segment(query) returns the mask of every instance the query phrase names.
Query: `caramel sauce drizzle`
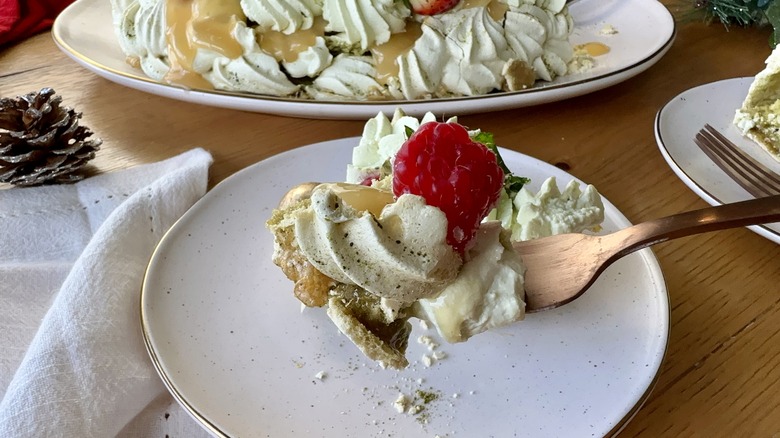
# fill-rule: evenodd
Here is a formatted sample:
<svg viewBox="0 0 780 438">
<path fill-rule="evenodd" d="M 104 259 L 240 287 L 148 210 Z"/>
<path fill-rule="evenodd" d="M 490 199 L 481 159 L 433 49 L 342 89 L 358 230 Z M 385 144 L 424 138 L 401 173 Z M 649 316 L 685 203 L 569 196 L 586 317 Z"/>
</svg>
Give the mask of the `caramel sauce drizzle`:
<svg viewBox="0 0 780 438">
<path fill-rule="evenodd" d="M 237 58 L 243 54 L 243 49 L 232 32 L 238 22 L 245 22 L 246 18 L 240 6 L 239 0 L 166 0 L 166 22 L 167 26 L 166 37 L 171 68 L 165 77 L 166 82 L 179 84 L 192 88 L 213 88 L 211 84 L 193 70 L 193 61 L 198 49 L 209 49 L 229 58 Z"/>
<path fill-rule="evenodd" d="M 464 9 L 468 8 L 485 7 L 489 15 L 496 21 L 501 21 L 508 10 L 509 6 L 496 0 L 461 0 L 461 7 Z"/>
<path fill-rule="evenodd" d="M 296 61 L 301 53 L 314 46 L 316 42 L 316 37 L 320 36 L 324 36 L 326 21 L 321 17 L 316 17 L 313 22 L 312 26 L 308 29 L 300 29 L 288 35 L 278 31 L 268 31 L 264 32 L 259 35 L 259 44 L 262 50 L 271 55 L 278 61 L 282 62 L 292 62 Z"/>
<path fill-rule="evenodd" d="M 589 55 L 594 57 L 604 55 L 610 51 L 610 47 L 605 44 L 598 42 L 589 42 L 575 46 L 575 50 L 579 50 L 583 51 Z"/>
<path fill-rule="evenodd" d="M 377 81 L 382 84 L 386 84 L 389 78 L 398 75 L 399 71 L 399 66 L 397 62 L 397 57 L 407 52 L 411 49 L 415 42 L 422 34 L 421 24 L 410 21 L 406 23 L 406 29 L 402 32 L 392 34 L 391 38 L 385 43 L 369 48 L 375 62 Z"/>
</svg>

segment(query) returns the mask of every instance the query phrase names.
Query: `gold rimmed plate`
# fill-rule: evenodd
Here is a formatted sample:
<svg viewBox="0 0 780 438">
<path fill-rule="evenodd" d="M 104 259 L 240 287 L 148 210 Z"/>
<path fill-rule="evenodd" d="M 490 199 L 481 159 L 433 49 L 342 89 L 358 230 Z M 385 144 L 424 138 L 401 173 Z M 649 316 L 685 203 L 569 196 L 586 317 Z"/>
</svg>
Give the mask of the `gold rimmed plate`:
<svg viewBox="0 0 780 438">
<path fill-rule="evenodd" d="M 754 77 L 743 77 L 727 79 L 701 85 L 682 92 L 669 101 L 658 111 L 655 121 L 655 135 L 660 152 L 672 170 L 691 190 L 708 203 L 713 206 L 753 199 L 752 195 L 732 179 L 709 158 L 694 142 L 695 135 L 706 123 L 711 125 L 748 154 L 768 168 L 780 173 L 780 164 L 758 145 L 742 135 L 733 123 L 735 112 L 741 106 Z M 780 223 L 774 223 L 747 227 L 756 233 L 776 243 L 780 243 Z"/>
<path fill-rule="evenodd" d="M 217 436 L 304 436 L 335 437 L 398 436 L 409 437 L 454 436 L 601 436 L 614 434 L 629 421 L 649 395 L 666 351 L 669 333 L 669 303 L 663 277 L 655 256 L 647 249 L 628 256 L 609 268 L 585 296 L 559 309 L 531 315 L 513 326 L 478 335 L 463 344 L 447 344 L 415 322 L 408 353 L 411 365 L 403 371 L 386 370 L 362 356 L 354 345 L 335 328 L 322 309 L 302 309 L 292 293 L 292 284 L 271 261 L 273 241 L 263 224 L 288 188 L 304 180 L 341 181 L 357 137 L 316 144 L 277 155 L 238 172 L 213 188 L 171 228 L 155 251 L 145 276 L 141 301 L 141 320 L 148 351 L 163 381 L 182 406 L 207 429 Z M 573 176 L 540 160 L 507 150 L 501 152 L 510 168 L 531 178 L 534 191 L 550 175 L 563 187 Z M 418 415 L 398 412 L 393 405 L 400 392 L 413 399 L 430 398 Z M 607 200 L 605 233 L 629 225 L 628 220 Z M 430 336 L 440 345 L 432 350 L 418 339 L 422 336 Z M 435 352 L 441 356 L 428 363 Z"/>
<path fill-rule="evenodd" d="M 367 119 L 382 111 L 391 114 L 397 106 L 403 106 L 407 113 L 419 115 L 427 111 L 439 114 L 466 114 L 524 107 L 557 101 L 593 92 L 629 79 L 654 65 L 670 48 L 675 36 L 675 26 L 673 18 L 667 9 L 656 0 L 581 0 L 569 5 L 575 23 L 575 31 L 571 38 L 573 44 L 600 42 L 610 47 L 610 52 L 596 58 L 597 66 L 590 71 L 569 75 L 524 91 L 500 93 L 472 97 L 406 101 L 330 102 L 223 92 L 212 90 L 187 90 L 152 80 L 127 64 L 114 34 L 109 0 L 78 0 L 65 9 L 56 19 L 52 31 L 55 42 L 66 54 L 83 67 L 113 82 L 156 95 L 211 106 L 289 116 L 328 119 Z M 617 34 L 605 35 L 600 32 L 606 24 L 617 30 Z"/>
</svg>

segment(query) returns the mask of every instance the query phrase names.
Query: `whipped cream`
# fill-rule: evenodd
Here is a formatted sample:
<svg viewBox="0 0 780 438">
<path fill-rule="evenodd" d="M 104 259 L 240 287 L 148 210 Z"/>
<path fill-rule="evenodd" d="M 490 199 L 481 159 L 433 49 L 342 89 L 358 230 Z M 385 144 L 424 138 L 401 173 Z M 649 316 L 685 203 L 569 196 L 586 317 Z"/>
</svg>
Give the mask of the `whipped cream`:
<svg viewBox="0 0 780 438">
<path fill-rule="evenodd" d="M 282 65 L 287 73 L 294 78 L 315 77 L 331 64 L 333 57 L 326 45 L 326 40 L 322 37 L 316 37 L 314 45 L 299 53 L 296 61 L 281 61 Z"/>
<path fill-rule="evenodd" d="M 383 197 L 381 191 L 361 186 L 352 186 L 351 190 L 368 192 L 350 198 L 336 185 L 322 184 L 311 193 L 311 207 L 297 213 L 295 220 L 295 237 L 301 251 L 313 266 L 326 275 L 342 283 L 357 285 L 377 296 L 407 304 L 434 294 L 456 277 L 462 263 L 459 255 L 446 243 L 447 219 L 440 209 L 426 205 L 424 199 L 415 195 L 403 195 L 393 202 L 392 194 L 383 195 L 388 204 L 377 214 L 376 205 L 357 208 L 349 204 L 353 199 Z"/>
<path fill-rule="evenodd" d="M 129 3 L 122 1 L 112 1 L 112 8 L 115 18 L 115 30 L 120 46 L 127 57 L 130 64 L 140 68 L 148 76 L 156 80 L 163 80 L 170 68 L 167 61 L 168 48 L 165 38 L 167 26 L 165 16 L 164 2 L 150 1 L 134 1 Z"/>
<path fill-rule="evenodd" d="M 525 310 L 523 281 L 524 267 L 518 254 L 512 249 L 507 231 L 503 229 L 499 221 L 491 221 L 482 224 L 477 233 L 474 246 L 468 251 L 468 259 L 457 278 L 434 297 L 420 299 L 415 305 L 415 315 L 432 323 L 442 337 L 449 342 L 463 342 L 475 335 L 491 329 L 508 325 L 524 318 Z"/>
<path fill-rule="evenodd" d="M 525 61 L 532 66 L 538 78 L 549 82 L 558 76 L 565 75 L 568 71 L 568 64 L 574 56 L 574 52 L 568 39 L 574 27 L 573 20 L 565 7 L 560 5 L 560 1 L 547 3 L 542 0 L 537 0 L 535 4 L 531 1 L 515 0 L 507 0 L 510 8 L 506 15 L 505 22 L 505 27 L 508 43 L 517 58 Z"/>
<path fill-rule="evenodd" d="M 400 91 L 406 99 L 486 94 L 492 90 L 512 90 L 526 88 L 529 84 L 523 71 L 517 73 L 520 61 L 534 72 L 535 78 L 549 81 L 568 72 L 568 64 L 575 55 L 568 39 L 573 29 L 573 22 L 567 8 L 559 2 L 509 0 L 507 4 L 508 10 L 497 20 L 487 7 L 466 7 L 426 18 L 421 23 L 422 35 L 408 52 L 399 56 L 397 62 L 399 67 L 398 80 Z"/>
<path fill-rule="evenodd" d="M 410 9 L 405 6 L 404 2 L 392 0 L 323 0 L 322 16 L 328 23 L 325 30 L 336 33 L 330 37 L 332 46 L 339 47 L 341 52 L 356 54 L 361 54 L 365 52 L 372 46 L 384 43 L 389 40 L 392 33 L 402 32 L 405 28 L 407 19 L 411 14 Z"/>
<path fill-rule="evenodd" d="M 397 107 L 391 120 L 384 113 L 380 113 L 366 122 L 358 146 L 353 149 L 352 158 L 352 163 L 348 164 L 346 182 L 359 184 L 369 177 L 380 179 L 386 176 L 390 172 L 389 168 L 390 162 L 407 138 L 406 129 L 416 131 L 420 125 L 432 121 L 436 121 L 436 116 L 429 111 L 420 119 L 405 114 L 401 109 Z M 457 123 L 457 117 L 450 117 L 446 123 Z"/>
<path fill-rule="evenodd" d="M 441 70 L 440 82 L 434 91 L 434 95 L 481 95 L 495 89 L 501 89 L 503 82 L 502 70 L 505 63 L 512 57 L 501 24 L 492 18 L 485 7 L 462 9 L 429 17 L 423 22 L 423 28 L 430 27 L 442 36 L 448 55 L 443 57 L 444 65 L 433 66 Z M 424 46 L 429 42 L 423 30 L 423 37 L 414 45 L 418 52 L 431 53 L 433 48 Z M 433 80 L 435 73 L 429 70 L 428 79 Z M 407 83 L 405 79 L 401 77 L 401 84 Z M 410 91 L 405 89 L 405 95 Z"/>
<path fill-rule="evenodd" d="M 301 29 L 308 29 L 312 26 L 314 18 L 322 14 L 321 0 L 241 0 L 240 4 L 246 16 L 257 24 L 257 30 L 261 32 L 271 30 L 281 32 L 285 34 L 290 34 Z"/>
<path fill-rule="evenodd" d="M 289 95 L 298 91 L 298 86 L 292 83 L 280 69 L 279 65 L 275 58 L 261 50 L 256 41 L 252 29 L 239 21 L 232 33 L 243 49 L 243 56 L 232 59 L 209 50 L 199 49 L 193 64 L 204 66 L 194 68 L 217 89 L 229 91 L 246 91 L 259 94 L 265 94 L 279 96 Z"/>
<path fill-rule="evenodd" d="M 558 189 L 555 177 L 551 177 L 544 181 L 539 191 L 535 194 L 524 188 L 517 194 L 513 201 L 514 210 L 516 215 L 511 226 L 511 239 L 515 241 L 522 241 L 559 234 L 579 232 L 598 227 L 604 219 L 604 207 L 601 197 L 593 185 L 587 185 L 583 190 L 578 182 L 573 180 L 569 182 L 562 192 Z"/>
<path fill-rule="evenodd" d="M 332 64 L 325 68 L 314 81 L 312 85 L 305 88 L 306 95 L 316 100 L 357 100 L 382 99 L 387 93 L 384 87 L 375 80 L 376 72 L 371 56 L 357 56 L 345 54 L 339 54 L 333 60 Z"/>
<path fill-rule="evenodd" d="M 426 99 L 440 97 L 481 95 L 497 90 L 519 90 L 531 86 L 535 80 L 551 80 L 568 72 L 574 53 L 568 39 L 574 26 L 564 0 L 463 0 L 452 10 L 433 16 L 413 15 L 404 2 L 396 0 L 231 0 L 218 4 L 195 0 L 221 11 L 235 11 L 231 19 L 239 20 L 232 36 L 240 41 L 244 53 L 227 55 L 221 50 L 209 50 L 208 44 L 226 39 L 226 21 L 213 21 L 217 26 L 203 25 L 199 29 L 220 29 L 218 37 L 195 38 L 206 45 L 190 53 L 171 55 L 172 47 L 184 46 L 184 33 L 176 44 L 169 44 L 169 26 L 187 6 L 172 7 L 174 0 L 111 0 L 114 25 L 119 42 L 130 63 L 152 78 L 194 88 L 213 86 L 217 89 L 277 96 L 293 96 L 318 100 Z M 274 32 L 291 37 L 289 41 L 274 34 L 276 48 L 263 47 L 263 36 Z M 281 59 L 276 50 L 297 52 L 296 59 Z M 310 32 L 312 39 L 301 46 L 301 32 Z M 197 68 L 189 69 L 189 63 L 196 64 Z M 308 83 L 302 91 L 299 83 Z"/>
</svg>

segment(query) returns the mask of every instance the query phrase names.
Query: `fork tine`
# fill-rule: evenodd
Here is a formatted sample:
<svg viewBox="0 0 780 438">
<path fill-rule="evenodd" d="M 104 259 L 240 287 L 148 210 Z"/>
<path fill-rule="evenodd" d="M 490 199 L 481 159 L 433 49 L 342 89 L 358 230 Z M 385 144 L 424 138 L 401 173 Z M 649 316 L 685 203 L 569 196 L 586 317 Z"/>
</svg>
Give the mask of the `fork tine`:
<svg viewBox="0 0 780 438">
<path fill-rule="evenodd" d="M 742 151 L 735 144 L 709 124 L 705 124 L 705 128 L 709 130 L 711 134 L 720 140 L 721 144 L 729 149 L 737 157 L 763 175 L 771 185 L 775 185 L 780 190 L 780 175 L 774 172 Z"/>
<path fill-rule="evenodd" d="M 780 194 L 780 176 L 775 173 L 743 152 L 727 138 L 710 125 L 706 124 L 704 129 L 699 132 L 694 139 L 696 143 L 718 166 L 751 194 L 758 197 Z"/>
<path fill-rule="evenodd" d="M 761 179 L 752 172 L 745 170 L 742 164 L 729 156 L 727 151 L 724 151 L 716 140 L 710 137 L 705 133 L 700 132 L 696 137 L 695 141 L 706 155 L 736 182 L 755 197 L 759 197 L 768 196 L 770 190 L 766 188 Z"/>
</svg>

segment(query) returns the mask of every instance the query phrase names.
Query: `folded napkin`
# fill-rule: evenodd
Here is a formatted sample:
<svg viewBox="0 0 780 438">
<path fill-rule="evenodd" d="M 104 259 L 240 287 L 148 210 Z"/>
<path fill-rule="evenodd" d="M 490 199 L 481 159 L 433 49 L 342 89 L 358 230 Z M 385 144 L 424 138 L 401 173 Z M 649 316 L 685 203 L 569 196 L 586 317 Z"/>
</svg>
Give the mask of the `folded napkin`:
<svg viewBox="0 0 780 438">
<path fill-rule="evenodd" d="M 0 46 L 26 38 L 49 28 L 58 14 L 74 0 L 0 0 Z"/>
<path fill-rule="evenodd" d="M 0 190 L 0 376 L 0 437 L 207 436 L 206 432 L 179 407 L 168 394 L 153 367 L 145 349 L 140 327 L 140 288 L 146 267 L 154 248 L 166 231 L 207 190 L 208 168 L 213 158 L 203 149 L 195 149 L 165 161 L 91 177 L 76 184 Z"/>
</svg>

